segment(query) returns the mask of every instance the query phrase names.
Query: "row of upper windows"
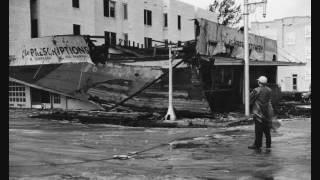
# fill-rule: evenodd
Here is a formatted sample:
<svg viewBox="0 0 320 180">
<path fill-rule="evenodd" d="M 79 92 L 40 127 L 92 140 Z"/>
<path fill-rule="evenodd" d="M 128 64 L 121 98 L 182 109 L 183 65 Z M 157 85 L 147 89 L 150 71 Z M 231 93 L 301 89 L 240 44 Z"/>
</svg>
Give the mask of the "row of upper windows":
<svg viewBox="0 0 320 180">
<path fill-rule="evenodd" d="M 116 11 L 115 6 L 116 8 L 116 2 L 114 1 L 108 0 L 104 0 L 103 2 L 104 12 L 104 16 L 107 17 L 115 17 Z M 144 10 L 144 24 L 147 25 L 152 26 L 152 11 L 145 9 Z M 125 20 L 128 19 L 128 5 L 125 3 L 123 3 L 123 17 Z M 168 27 L 168 15 L 169 14 L 165 13 L 163 15 L 163 25 L 164 27 Z M 177 17 L 177 26 L 178 30 L 181 30 L 181 17 L 179 14 Z M 73 0 L 72 2 L 72 6 L 75 8 L 79 8 L 80 7 L 79 2 L 79 0 Z"/>
<path fill-rule="evenodd" d="M 125 39 L 119 39 L 119 41 L 117 44 L 117 34 L 113 32 L 111 32 L 105 31 L 104 34 L 106 38 L 107 42 L 107 44 L 112 45 L 120 44 L 122 45 L 129 46 L 127 45 L 131 46 L 130 41 L 128 39 L 128 35 L 127 33 L 123 33 L 123 38 Z M 149 48 L 152 47 L 152 38 L 145 37 L 144 42 L 145 48 Z M 80 35 L 80 25 L 74 24 L 73 25 L 73 31 L 74 35 Z M 135 44 L 134 40 L 132 45 L 135 47 L 140 45 L 139 44 Z M 141 43 L 141 48 L 143 48 L 143 46 Z"/>
<path fill-rule="evenodd" d="M 105 17 L 115 17 L 115 11 L 116 3 L 115 1 L 107 0 L 103 0 L 104 14 Z M 124 19 L 127 19 L 128 17 L 127 4 L 125 3 L 123 3 L 123 10 L 124 14 L 123 15 Z M 75 8 L 80 8 L 80 5 L 79 0 L 72 0 L 72 7 Z"/>
</svg>

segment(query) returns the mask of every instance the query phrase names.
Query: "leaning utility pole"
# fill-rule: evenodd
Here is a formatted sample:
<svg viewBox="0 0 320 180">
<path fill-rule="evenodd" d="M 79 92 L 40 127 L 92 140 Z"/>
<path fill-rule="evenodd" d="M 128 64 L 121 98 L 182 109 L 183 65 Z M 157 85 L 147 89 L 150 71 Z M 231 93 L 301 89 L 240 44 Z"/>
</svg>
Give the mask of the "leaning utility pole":
<svg viewBox="0 0 320 180">
<path fill-rule="evenodd" d="M 249 17 L 249 13 L 248 9 L 250 5 L 264 4 L 263 15 L 264 18 L 266 15 L 266 6 L 267 0 L 263 0 L 259 2 L 248 3 L 248 0 L 244 0 L 244 14 L 243 12 L 244 20 L 244 69 L 245 91 L 245 115 L 248 116 L 249 116 L 250 112 L 249 105 L 250 101 L 249 103 L 249 53 L 248 34 L 248 27 Z"/>
</svg>

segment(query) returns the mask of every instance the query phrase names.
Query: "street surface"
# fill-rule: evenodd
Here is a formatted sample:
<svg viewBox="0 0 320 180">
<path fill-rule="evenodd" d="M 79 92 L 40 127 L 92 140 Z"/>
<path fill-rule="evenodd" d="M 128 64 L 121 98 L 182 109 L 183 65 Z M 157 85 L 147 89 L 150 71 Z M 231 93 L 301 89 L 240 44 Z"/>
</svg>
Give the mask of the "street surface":
<svg viewBox="0 0 320 180">
<path fill-rule="evenodd" d="M 261 152 L 250 150 L 246 147 L 252 144 L 254 137 L 254 125 L 223 128 L 137 128 L 111 125 L 70 123 L 72 122 L 29 118 L 30 111 L 22 110 L 9 110 L 9 171 L 10 179 L 78 179 L 82 180 L 87 179 L 195 179 L 230 179 L 249 180 L 253 179 L 306 180 L 311 179 L 311 118 L 301 118 L 284 120 L 277 132 L 272 132 L 272 151 L 268 152 L 263 148 Z M 137 152 L 147 150 L 127 159 L 111 159 L 116 155 L 126 155 L 131 152 Z M 171 142 L 171 147 L 167 144 Z"/>
</svg>

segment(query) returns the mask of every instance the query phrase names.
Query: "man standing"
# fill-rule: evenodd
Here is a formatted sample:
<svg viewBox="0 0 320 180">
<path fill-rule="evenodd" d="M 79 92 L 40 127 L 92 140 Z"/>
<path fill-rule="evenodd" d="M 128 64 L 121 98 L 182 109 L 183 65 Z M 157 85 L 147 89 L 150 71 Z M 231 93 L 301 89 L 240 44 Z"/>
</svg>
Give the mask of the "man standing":
<svg viewBox="0 0 320 180">
<path fill-rule="evenodd" d="M 255 149 L 260 150 L 262 143 L 263 134 L 265 134 L 266 140 L 266 146 L 267 150 L 270 150 L 271 146 L 271 136 L 270 132 L 272 120 L 273 111 L 271 103 L 271 96 L 272 90 L 268 87 L 266 86 L 267 82 L 267 78 L 265 76 L 261 76 L 257 79 L 259 87 L 255 88 L 250 94 L 250 104 L 252 108 L 253 117 L 255 124 L 255 140 L 253 145 L 248 147 L 250 149 Z"/>
</svg>

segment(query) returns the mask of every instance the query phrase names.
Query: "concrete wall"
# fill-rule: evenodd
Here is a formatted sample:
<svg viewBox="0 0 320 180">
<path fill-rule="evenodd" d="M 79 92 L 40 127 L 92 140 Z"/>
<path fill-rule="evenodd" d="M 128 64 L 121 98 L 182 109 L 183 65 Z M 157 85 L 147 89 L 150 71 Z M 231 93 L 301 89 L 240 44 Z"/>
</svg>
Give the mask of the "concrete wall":
<svg viewBox="0 0 320 180">
<path fill-rule="evenodd" d="M 278 46 L 278 61 L 284 61 L 303 62 L 307 64 L 304 66 L 278 67 L 278 82 L 281 87 L 281 91 L 293 91 L 292 86 L 292 75 L 297 73 L 298 77 L 298 87 L 297 91 L 308 91 L 311 83 L 311 57 L 312 56 L 308 57 L 308 50 L 311 54 L 311 34 L 309 38 L 306 35 L 306 30 L 307 26 L 311 26 L 311 17 L 287 17 L 289 18 L 278 19 L 273 21 L 265 22 L 256 22 L 252 23 L 251 30 L 254 34 L 265 36 L 277 40 Z"/>
<path fill-rule="evenodd" d="M 195 18 L 195 7 L 191 5 L 175 0 L 170 0 L 169 8 L 168 33 L 168 39 L 174 42 L 181 41 L 191 40 L 195 39 L 194 30 L 194 21 L 191 19 Z M 178 20 L 177 16 L 180 15 L 181 17 L 181 30 L 178 30 Z"/>
<path fill-rule="evenodd" d="M 18 40 L 30 39 L 31 37 L 31 29 L 30 8 L 30 0 L 9 0 L 9 55 L 13 53 L 13 49 L 15 45 L 15 42 Z"/>
<path fill-rule="evenodd" d="M 181 40 L 182 41 L 194 39 L 194 28 L 192 19 L 196 17 L 200 17 L 217 21 L 216 16 L 211 12 L 201 9 L 197 9 L 193 6 L 176 0 L 115 0 L 116 4 L 116 17 L 104 17 L 103 10 L 103 0 L 80 0 L 80 8 L 72 8 L 72 0 L 36 0 L 37 8 L 33 17 L 38 19 L 39 32 L 39 37 L 66 34 L 73 34 L 73 24 L 77 24 L 81 26 L 80 28 L 81 34 L 98 35 L 104 35 L 104 31 L 117 32 L 117 40 L 124 37 L 123 33 L 127 33 L 129 40 L 134 41 L 139 44 L 144 43 L 144 37 L 149 37 L 155 40 L 163 40 L 168 39 L 174 42 Z M 9 0 L 9 34 L 10 40 L 18 40 L 31 37 L 31 23 L 30 0 Z M 152 10 L 152 26 L 144 25 L 144 9 Z M 128 19 L 124 21 L 123 14 L 123 3 L 127 3 L 128 13 Z M 162 14 L 168 12 L 168 28 L 164 28 L 163 23 L 164 19 Z M 179 31 L 177 27 L 177 15 L 181 15 L 181 30 Z M 103 43 L 103 39 L 99 39 L 100 44 Z"/>
<path fill-rule="evenodd" d="M 84 0 L 80 0 L 80 8 L 73 8 L 71 0 L 65 1 L 67 0 L 54 0 L 56 1 L 48 0 L 38 0 L 39 4 L 39 21 L 38 19 L 39 25 L 39 37 L 46 36 L 64 34 L 73 34 L 73 24 L 79 24 L 80 28 L 81 34 L 95 34 L 94 27 L 94 10 L 95 4 L 90 1 Z"/>
</svg>

